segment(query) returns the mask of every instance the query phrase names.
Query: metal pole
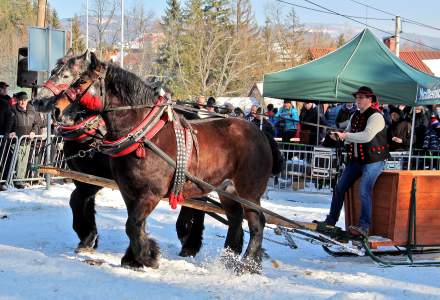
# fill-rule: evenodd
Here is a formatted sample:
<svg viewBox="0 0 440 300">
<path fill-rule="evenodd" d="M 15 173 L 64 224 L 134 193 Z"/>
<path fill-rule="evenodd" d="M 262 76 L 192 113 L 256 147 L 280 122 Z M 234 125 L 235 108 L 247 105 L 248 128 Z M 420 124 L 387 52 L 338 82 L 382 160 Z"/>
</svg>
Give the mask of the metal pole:
<svg viewBox="0 0 440 300">
<path fill-rule="evenodd" d="M 317 146 L 319 145 L 319 141 L 320 125 L 319 127 L 320 123 L 320 103 L 318 100 L 317 111 L 317 128 L 316 132 L 317 131 L 316 144 Z"/>
<path fill-rule="evenodd" d="M 120 67 L 123 68 L 124 64 L 124 0 L 121 0 L 121 37 L 121 42 L 120 59 Z"/>
<path fill-rule="evenodd" d="M 395 44 L 396 42 L 395 49 L 395 53 L 398 58 L 400 54 L 400 39 L 401 25 L 401 21 L 400 16 L 396 16 L 395 33 Z"/>
<path fill-rule="evenodd" d="M 411 161 L 412 155 L 413 143 L 414 135 L 415 125 L 416 111 L 415 113 L 416 108 L 414 105 L 413 109 L 412 124 L 411 131 L 410 146 L 408 158 L 408 165 L 407 170 L 410 170 L 411 168 Z"/>
<path fill-rule="evenodd" d="M 70 21 L 71 21 L 70 26 L 71 24 L 70 29 L 70 48 L 74 49 L 73 48 L 73 18 L 71 18 Z"/>
<path fill-rule="evenodd" d="M 46 165 L 49 165 L 51 160 L 51 112 L 47 113 L 47 128 L 46 147 Z M 49 28 L 47 28 L 48 34 L 47 33 L 48 42 L 47 40 L 48 46 L 48 52 L 47 50 L 48 56 L 48 74 L 50 74 L 50 68 L 49 70 L 51 55 L 51 32 Z M 46 174 L 45 176 L 46 180 L 46 189 L 50 189 L 50 174 Z"/>
<path fill-rule="evenodd" d="M 88 16 L 89 18 L 88 0 L 86 0 L 86 49 L 90 48 L 89 47 L 89 23 Z"/>
</svg>

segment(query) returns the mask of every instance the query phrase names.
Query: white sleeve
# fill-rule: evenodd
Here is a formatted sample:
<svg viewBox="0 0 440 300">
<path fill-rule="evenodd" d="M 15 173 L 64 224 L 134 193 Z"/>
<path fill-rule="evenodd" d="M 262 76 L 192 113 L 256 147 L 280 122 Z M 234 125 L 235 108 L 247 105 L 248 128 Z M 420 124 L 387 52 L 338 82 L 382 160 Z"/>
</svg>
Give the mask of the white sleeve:
<svg viewBox="0 0 440 300">
<path fill-rule="evenodd" d="M 383 116 L 379 112 L 375 112 L 369 117 L 367 122 L 366 127 L 363 131 L 354 133 L 346 132 L 346 142 L 363 143 L 367 143 L 371 141 L 379 132 L 385 128 L 385 121 Z"/>
</svg>

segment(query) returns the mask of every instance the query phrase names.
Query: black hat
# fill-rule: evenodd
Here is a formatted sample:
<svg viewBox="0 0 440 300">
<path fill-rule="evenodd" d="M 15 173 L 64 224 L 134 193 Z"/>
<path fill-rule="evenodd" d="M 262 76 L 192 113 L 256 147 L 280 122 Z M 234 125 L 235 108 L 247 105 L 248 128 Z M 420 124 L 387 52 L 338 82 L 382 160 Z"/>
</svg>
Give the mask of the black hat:
<svg viewBox="0 0 440 300">
<path fill-rule="evenodd" d="M 23 92 L 19 92 L 13 95 L 15 99 L 16 98 L 18 100 L 26 99 L 27 101 L 28 97 L 28 96 L 26 92 L 22 91 Z"/>
<path fill-rule="evenodd" d="M 9 87 L 9 86 L 6 82 L 2 81 L 0 83 L 0 88 Z"/>
<path fill-rule="evenodd" d="M 356 92 L 352 94 L 355 97 L 359 94 L 367 96 L 372 97 L 372 102 L 377 102 L 377 97 L 374 93 L 372 89 L 366 86 L 361 86 Z"/>
<path fill-rule="evenodd" d="M 389 108 L 389 114 L 391 115 L 392 113 L 396 113 L 400 116 L 398 117 L 401 117 L 403 116 L 403 112 L 397 107 L 390 105 Z"/>
</svg>

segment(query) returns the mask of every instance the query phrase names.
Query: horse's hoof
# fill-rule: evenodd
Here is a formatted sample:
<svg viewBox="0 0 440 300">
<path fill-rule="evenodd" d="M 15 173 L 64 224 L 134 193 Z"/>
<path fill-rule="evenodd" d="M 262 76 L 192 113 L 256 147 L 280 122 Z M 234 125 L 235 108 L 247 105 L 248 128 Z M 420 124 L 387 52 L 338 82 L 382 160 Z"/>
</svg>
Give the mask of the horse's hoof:
<svg viewBox="0 0 440 300">
<path fill-rule="evenodd" d="M 241 266 L 242 267 L 241 271 L 242 273 L 261 274 L 262 270 L 262 265 L 260 261 L 258 261 L 251 259 L 243 258 Z"/>
<path fill-rule="evenodd" d="M 124 256 L 121 260 L 121 265 L 122 267 L 130 269 L 139 271 L 140 270 L 143 268 L 143 265 L 134 260 L 128 259 Z"/>
<path fill-rule="evenodd" d="M 196 249 L 182 248 L 179 254 L 179 256 L 184 257 L 195 257 L 197 255 L 198 251 Z"/>
<path fill-rule="evenodd" d="M 78 254 L 85 253 L 93 253 L 95 252 L 95 248 L 93 247 L 89 247 L 81 245 L 80 245 L 73 251 L 76 251 L 74 252 Z"/>
</svg>

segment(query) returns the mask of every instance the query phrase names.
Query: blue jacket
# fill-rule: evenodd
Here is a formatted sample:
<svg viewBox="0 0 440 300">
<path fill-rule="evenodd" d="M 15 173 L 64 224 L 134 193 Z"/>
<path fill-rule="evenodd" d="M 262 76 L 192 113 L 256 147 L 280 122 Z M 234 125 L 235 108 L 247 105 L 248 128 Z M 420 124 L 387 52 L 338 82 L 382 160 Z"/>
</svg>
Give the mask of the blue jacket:
<svg viewBox="0 0 440 300">
<path fill-rule="evenodd" d="M 275 116 L 276 121 L 277 119 L 277 123 L 282 130 L 286 131 L 290 130 L 294 130 L 298 127 L 295 125 L 299 122 L 299 118 L 297 110 L 293 107 L 289 110 L 288 110 L 283 107 L 279 109 L 277 114 Z"/>
<path fill-rule="evenodd" d="M 336 128 L 336 119 L 339 112 L 342 108 L 343 105 L 342 104 L 338 104 L 338 105 L 328 108 L 327 112 L 325 114 L 328 126 Z"/>
</svg>

